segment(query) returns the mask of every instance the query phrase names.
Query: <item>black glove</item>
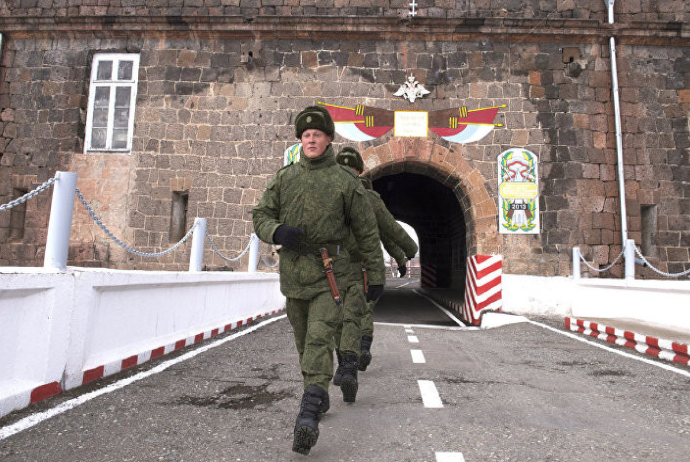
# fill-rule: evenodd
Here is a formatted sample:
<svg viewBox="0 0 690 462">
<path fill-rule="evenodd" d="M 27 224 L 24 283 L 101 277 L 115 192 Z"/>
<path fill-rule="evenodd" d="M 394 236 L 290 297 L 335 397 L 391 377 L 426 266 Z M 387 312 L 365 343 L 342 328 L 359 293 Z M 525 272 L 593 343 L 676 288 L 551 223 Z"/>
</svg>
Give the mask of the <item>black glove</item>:
<svg viewBox="0 0 690 462">
<path fill-rule="evenodd" d="M 296 249 L 300 238 L 305 236 L 304 232 L 298 228 L 286 225 L 281 225 L 275 230 L 273 238 L 274 243 L 282 245 L 285 248 L 292 249 Z"/>
<path fill-rule="evenodd" d="M 381 296 L 382 295 L 384 290 L 384 286 L 382 285 L 369 285 L 368 288 L 366 295 L 366 300 L 367 302 L 374 301 L 378 300 Z"/>
<path fill-rule="evenodd" d="M 401 278 L 404 277 L 407 272 L 406 264 L 401 266 L 399 264 L 398 268 L 399 274 Z"/>
</svg>

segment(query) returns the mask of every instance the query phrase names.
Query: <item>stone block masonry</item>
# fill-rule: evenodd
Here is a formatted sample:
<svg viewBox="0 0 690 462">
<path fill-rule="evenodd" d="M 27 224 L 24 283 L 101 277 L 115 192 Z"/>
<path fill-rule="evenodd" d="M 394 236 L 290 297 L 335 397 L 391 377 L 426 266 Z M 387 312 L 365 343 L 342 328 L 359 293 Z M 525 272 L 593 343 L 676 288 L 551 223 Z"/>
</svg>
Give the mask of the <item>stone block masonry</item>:
<svg viewBox="0 0 690 462">
<path fill-rule="evenodd" d="M 460 262 L 461 252 L 504 255 L 504 272 L 550 276 L 570 274 L 570 248 L 580 246 L 587 259 L 605 267 L 621 249 L 613 110 L 605 7 L 600 0 L 536 6 L 525 2 L 424 2 L 416 19 L 408 20 L 408 1 L 250 1 L 139 4 L 95 6 L 75 2 L 3 2 L 0 7 L 3 47 L 0 68 L 0 204 L 14 198 L 13 178 L 28 178 L 40 184 L 59 170 L 79 172 L 79 187 L 106 225 L 121 239 L 146 252 L 169 248 L 174 195 L 184 194 L 187 228 L 196 216 L 207 218 L 209 234 L 223 254 L 233 258 L 244 249 L 251 233 L 251 211 L 282 162 L 284 149 L 296 142 L 292 124 L 297 111 L 318 101 L 352 108 L 359 104 L 390 110 L 419 110 L 504 106 L 495 120 L 503 125 L 483 139 L 466 145 L 453 144 L 431 134 L 424 140 L 406 140 L 389 135 L 361 144 L 336 136 L 336 150 L 350 143 L 363 153 L 372 178 L 407 172 L 429 177 L 451 191 L 461 217 L 438 221 L 453 226 L 453 257 Z M 630 237 L 639 243 L 651 232 L 660 269 L 677 271 L 689 265 L 687 228 L 690 131 L 688 124 L 690 61 L 686 32 L 668 34 L 667 29 L 689 22 L 690 5 L 660 0 L 617 4 L 618 58 Z M 141 57 L 132 153 L 125 155 L 82 155 L 92 55 L 97 52 L 139 53 Z M 539 156 L 541 233 L 535 237 L 498 235 L 495 156 L 509 147 L 525 147 Z M 69 263 L 123 268 L 181 270 L 189 265 L 187 245 L 167 257 L 151 259 L 131 255 L 108 240 L 77 203 Z M 0 216 L 0 265 L 41 266 L 48 196 L 27 206 L 23 238 L 10 240 L 11 220 Z M 432 92 L 413 104 L 392 95 L 411 73 Z M 244 269 L 247 258 L 228 265 L 207 248 L 207 269 Z M 654 230 L 640 217 L 649 207 L 659 212 Z"/>
</svg>

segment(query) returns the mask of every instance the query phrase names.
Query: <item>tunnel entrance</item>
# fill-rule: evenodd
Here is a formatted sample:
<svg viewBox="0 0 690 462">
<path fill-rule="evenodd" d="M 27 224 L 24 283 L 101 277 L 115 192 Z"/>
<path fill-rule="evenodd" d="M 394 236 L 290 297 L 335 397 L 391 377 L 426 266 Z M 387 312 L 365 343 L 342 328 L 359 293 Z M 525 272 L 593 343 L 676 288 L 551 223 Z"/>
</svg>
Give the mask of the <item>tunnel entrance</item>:
<svg viewBox="0 0 690 462">
<path fill-rule="evenodd" d="M 438 288 L 452 288 L 464 292 L 466 259 L 468 254 L 467 243 L 467 225 L 465 219 L 465 212 L 457 195 L 464 197 L 458 180 L 446 177 L 443 183 L 438 179 L 426 174 L 403 171 L 398 173 L 388 172 L 384 169 L 372 172 L 373 185 L 395 218 L 412 226 L 418 235 L 420 251 L 420 261 L 423 275 L 435 275 L 435 280 L 430 281 Z"/>
</svg>

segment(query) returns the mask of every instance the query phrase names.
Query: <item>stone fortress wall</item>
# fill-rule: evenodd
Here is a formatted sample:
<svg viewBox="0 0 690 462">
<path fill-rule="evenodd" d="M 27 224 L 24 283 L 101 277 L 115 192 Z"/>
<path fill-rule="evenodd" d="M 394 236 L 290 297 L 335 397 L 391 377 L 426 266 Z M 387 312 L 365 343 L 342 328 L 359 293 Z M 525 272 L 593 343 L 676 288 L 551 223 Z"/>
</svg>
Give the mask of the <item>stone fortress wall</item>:
<svg viewBox="0 0 690 462">
<path fill-rule="evenodd" d="M 403 171 L 426 175 L 451 188 L 461 205 L 466 227 L 466 253 L 503 253 L 505 272 L 550 276 L 571 274 L 571 247 L 580 245 L 587 259 L 605 267 L 621 252 L 620 216 L 608 37 L 616 36 L 621 105 L 629 237 L 642 243 L 643 222 L 653 210 L 656 221 L 649 259 L 664 271 L 676 272 L 690 267 L 690 125 L 690 4 L 683 1 L 617 1 L 615 25 L 608 25 L 604 1 L 418 1 L 417 16 L 410 17 L 409 1 L 299 1 L 295 0 L 113 1 L 104 6 L 82 2 L 0 1 L 0 33 L 4 34 L 0 62 L 0 204 L 52 177 L 57 170 L 78 171 L 80 190 L 115 234 L 141 251 L 163 250 L 170 245 L 171 195 L 188 194 L 187 218 L 207 217 L 209 233 L 221 251 L 232 257 L 245 248 L 252 230 L 251 213 L 268 181 L 282 165 L 284 148 L 295 143 L 292 121 L 299 110 L 318 101 L 352 107 L 361 104 L 389 110 L 431 110 L 465 106 L 472 108 L 505 105 L 496 121 L 505 125 L 474 144 L 453 144 L 433 136 L 412 140 L 388 136 L 361 144 L 336 137 L 336 149 L 350 143 L 364 153 L 367 167 L 378 177 Z M 96 52 L 141 53 L 133 149 L 131 155 L 82 154 L 91 60 Z M 525 147 L 539 156 L 542 233 L 534 236 L 499 236 L 496 224 L 496 155 L 510 147 Z M 152 261 L 129 254 L 109 240 L 77 203 L 69 264 L 144 269 L 187 269 L 189 248 Z M 23 215 L 0 212 L 0 265 L 41 266 L 50 198 L 41 196 L 27 204 Z M 411 73 L 432 93 L 413 105 L 392 95 Z M 208 269 L 246 266 L 245 260 L 229 265 L 209 252 L 206 260 Z"/>
</svg>

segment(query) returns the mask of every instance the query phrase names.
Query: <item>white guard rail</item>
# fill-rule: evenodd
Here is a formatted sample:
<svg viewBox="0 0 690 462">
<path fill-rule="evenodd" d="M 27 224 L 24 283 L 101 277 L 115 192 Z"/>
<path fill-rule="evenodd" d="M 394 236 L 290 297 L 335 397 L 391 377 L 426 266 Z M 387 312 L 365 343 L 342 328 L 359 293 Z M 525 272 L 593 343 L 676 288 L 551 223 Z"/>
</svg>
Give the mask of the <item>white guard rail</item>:
<svg viewBox="0 0 690 462">
<path fill-rule="evenodd" d="M 690 281 L 606 279 L 602 278 L 551 277 L 505 274 L 502 276 L 504 311 L 522 315 L 538 315 L 571 316 L 581 318 L 623 319 L 638 321 L 649 325 L 690 333 Z"/>
<path fill-rule="evenodd" d="M 44 398 L 109 375 L 237 327 L 259 317 L 276 313 L 284 308 L 285 300 L 279 290 L 278 274 L 255 273 L 131 271 L 69 268 L 64 272 L 39 268 L 0 267 L 0 417 Z"/>
<path fill-rule="evenodd" d="M 624 319 L 640 321 L 651 326 L 655 326 L 690 334 L 690 281 L 632 280 L 584 278 L 577 281 L 572 300 L 572 316 L 582 318 Z"/>
</svg>

